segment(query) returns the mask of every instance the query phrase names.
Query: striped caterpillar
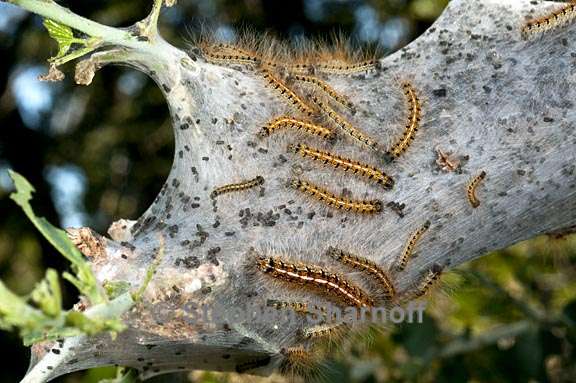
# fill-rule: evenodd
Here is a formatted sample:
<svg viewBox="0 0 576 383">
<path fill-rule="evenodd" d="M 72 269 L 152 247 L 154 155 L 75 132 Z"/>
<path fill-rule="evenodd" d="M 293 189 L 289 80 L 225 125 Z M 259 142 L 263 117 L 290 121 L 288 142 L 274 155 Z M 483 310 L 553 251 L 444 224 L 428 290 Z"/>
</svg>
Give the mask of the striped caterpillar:
<svg viewBox="0 0 576 383">
<path fill-rule="evenodd" d="M 304 144 L 288 145 L 288 151 L 298 154 L 305 158 L 310 158 L 321 163 L 330 165 L 338 169 L 342 169 L 347 172 L 349 171 L 374 181 L 387 189 L 391 189 L 394 185 L 394 180 L 383 172 L 372 166 L 368 165 L 333 154 L 310 147 Z"/>
<path fill-rule="evenodd" d="M 335 208 L 358 213 L 371 214 L 382 212 L 382 202 L 378 200 L 368 201 L 355 201 L 345 198 L 337 196 L 306 181 L 296 179 L 290 180 L 290 186 L 321 201 L 325 202 L 328 205 Z"/>
<path fill-rule="evenodd" d="M 476 208 L 480 206 L 480 202 L 477 197 L 476 194 L 476 189 L 480 183 L 480 182 L 484 180 L 486 176 L 486 172 L 485 171 L 481 171 L 481 173 L 472 179 L 469 183 L 467 187 L 467 197 L 470 203 L 473 208 Z"/>
<path fill-rule="evenodd" d="M 351 102 L 337 92 L 329 85 L 324 81 L 315 77 L 311 76 L 299 75 L 297 74 L 292 76 L 293 79 L 316 86 L 333 99 L 337 102 L 345 107 L 350 108 L 354 108 Z"/>
<path fill-rule="evenodd" d="M 559 9 L 550 14 L 530 21 L 525 24 L 522 29 L 522 33 L 526 38 L 539 33 L 545 32 L 552 29 L 557 28 L 573 20 L 576 16 L 576 4 L 572 3 L 564 5 Z"/>
<path fill-rule="evenodd" d="M 281 81 L 275 76 L 272 73 L 269 69 L 263 68 L 263 75 L 269 86 L 271 86 L 274 90 L 278 91 L 281 95 L 289 101 L 289 103 L 301 112 L 307 117 L 312 117 L 315 112 L 313 108 L 309 106 L 306 102 L 290 89 Z"/>
<path fill-rule="evenodd" d="M 337 340 L 341 338 L 345 335 L 345 331 L 351 327 L 343 323 L 332 323 L 330 324 L 323 324 L 314 326 L 301 330 L 301 334 L 302 338 L 307 339 L 330 338 L 333 340 Z"/>
<path fill-rule="evenodd" d="M 406 267 L 409 260 L 412 257 L 413 251 L 417 243 L 422 236 L 429 228 L 431 224 L 431 221 L 426 221 L 423 226 L 418 229 L 413 233 L 411 235 L 404 249 L 396 267 L 398 271 L 403 271 Z"/>
<path fill-rule="evenodd" d="M 418 298 L 423 296 L 430 291 L 432 287 L 440 278 L 442 274 L 442 267 L 438 264 L 435 263 L 420 282 L 416 289 L 414 293 L 414 298 Z"/>
<path fill-rule="evenodd" d="M 421 107 L 419 99 L 414 88 L 409 83 L 405 83 L 403 86 L 404 92 L 407 98 L 409 106 L 409 116 L 407 124 L 402 136 L 386 153 L 389 160 L 393 160 L 397 158 L 406 151 L 412 142 L 418 129 L 421 118 Z"/>
<path fill-rule="evenodd" d="M 312 101 L 313 101 L 324 114 L 329 117 L 332 121 L 349 135 L 356 140 L 367 146 L 373 150 L 378 150 L 379 146 L 377 142 L 373 139 L 353 126 L 353 125 L 341 116 L 333 109 L 328 105 L 317 97 L 313 97 Z"/>
<path fill-rule="evenodd" d="M 221 187 L 214 189 L 210 195 L 211 198 L 214 199 L 218 196 L 224 194 L 232 192 L 240 191 L 255 187 L 263 184 L 265 179 L 261 176 L 257 176 L 256 178 L 244 182 L 232 184 L 225 185 Z"/>
<path fill-rule="evenodd" d="M 374 301 L 361 289 L 353 285 L 341 276 L 329 272 L 315 265 L 298 265 L 285 262 L 278 258 L 268 258 L 260 257 L 257 261 L 257 266 L 260 271 L 273 277 L 290 283 L 294 283 L 315 288 L 334 298 L 338 301 L 349 304 L 356 307 L 370 307 L 374 306 Z"/>
<path fill-rule="evenodd" d="M 373 262 L 367 259 L 359 257 L 334 247 L 330 247 L 327 251 L 328 255 L 341 263 L 349 266 L 357 270 L 365 272 L 377 281 L 385 299 L 389 301 L 393 300 L 396 295 L 396 290 L 391 280 L 383 269 Z"/>
<path fill-rule="evenodd" d="M 275 131 L 282 128 L 294 128 L 303 130 L 311 134 L 319 136 L 328 140 L 333 140 L 335 136 L 334 132 L 328 128 L 312 123 L 296 119 L 286 116 L 281 116 L 271 121 L 265 126 L 264 126 L 259 134 L 262 137 L 269 136 Z"/>
</svg>

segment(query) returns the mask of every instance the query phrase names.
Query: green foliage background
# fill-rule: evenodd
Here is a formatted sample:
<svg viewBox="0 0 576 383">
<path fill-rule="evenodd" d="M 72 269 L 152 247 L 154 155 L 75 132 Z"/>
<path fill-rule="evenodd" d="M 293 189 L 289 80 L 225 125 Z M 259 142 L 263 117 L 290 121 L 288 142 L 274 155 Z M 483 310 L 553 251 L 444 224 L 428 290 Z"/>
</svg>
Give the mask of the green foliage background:
<svg viewBox="0 0 576 383">
<path fill-rule="evenodd" d="M 61 186 L 50 175 L 53 168 L 72 169 L 83 176 L 84 190 L 72 208 L 82 212 L 82 223 L 104 233 L 110 223 L 119 218 L 136 219 L 155 197 L 168 173 L 173 158 L 173 140 L 167 108 L 160 92 L 149 79 L 129 69 L 114 67 L 101 69 L 90 87 L 74 86 L 72 79 L 72 64 L 63 68 L 68 75 L 64 82 L 41 88 L 50 95 L 50 106 L 39 113 L 36 124 L 31 124 L 19 102 L 14 83 L 22 71 L 45 64 L 44 60 L 57 54 L 57 47 L 42 27 L 40 18 L 12 11 L 5 26 L 0 23 L 0 278 L 14 291 L 25 295 L 42 277 L 47 266 L 64 272 L 70 266 L 40 235 L 17 206 L 7 197 L 11 191 L 4 174 L 9 167 L 24 175 L 37 189 L 34 201 L 36 212 L 54 223 L 65 222 L 66 212 L 61 207 Z M 450 274 L 441 290 L 435 294 L 424 325 L 408 325 L 360 334 L 339 351 L 331 351 L 325 372 L 329 382 L 576 382 L 576 331 L 576 240 L 575 236 L 558 239 L 545 236 L 484 257 Z M 270 30 L 282 37 L 325 36 L 337 29 L 373 44 L 378 40 L 390 51 L 400 48 L 423 32 L 441 12 L 448 0 L 343 0 L 216 0 L 180 1 L 176 8 L 163 11 L 161 29 L 165 39 L 182 47 L 200 21 L 225 34 L 249 25 L 257 31 Z M 129 25 L 145 17 L 151 6 L 147 1 L 125 0 L 60 2 L 79 14 L 109 25 Z M 0 344 L 3 354 L 0 382 L 15 382 L 24 375 L 28 361 L 28 351 L 14 333 L 0 333 Z M 172 377 L 163 381 L 229 382 L 256 381 L 253 377 L 196 372 L 188 376 Z M 60 377 L 59 382 L 94 382 L 116 375 L 113 367 Z M 69 308 L 76 300 L 75 290 L 64 283 L 64 305 Z M 0 4 L 0 14 L 7 15 L 8 4 Z M 366 25 L 375 25 L 376 29 L 367 30 Z"/>
</svg>

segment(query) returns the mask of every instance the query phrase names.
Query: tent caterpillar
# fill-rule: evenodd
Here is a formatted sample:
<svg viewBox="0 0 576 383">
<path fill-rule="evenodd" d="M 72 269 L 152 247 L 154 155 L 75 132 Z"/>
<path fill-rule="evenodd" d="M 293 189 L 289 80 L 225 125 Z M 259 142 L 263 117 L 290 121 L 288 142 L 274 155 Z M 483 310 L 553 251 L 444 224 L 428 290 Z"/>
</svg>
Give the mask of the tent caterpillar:
<svg viewBox="0 0 576 383">
<path fill-rule="evenodd" d="M 417 229 L 416 231 L 412 233 L 407 243 L 406 244 L 401 256 L 396 267 L 398 271 L 403 271 L 406 267 L 409 260 L 412 256 L 415 247 L 417 243 L 425 232 L 429 229 L 431 223 L 430 221 L 426 221 L 423 226 Z"/>
<path fill-rule="evenodd" d="M 259 135 L 263 137 L 271 135 L 275 131 L 282 128 L 294 128 L 303 130 L 311 134 L 316 135 L 329 140 L 332 140 L 336 137 L 333 131 L 323 126 L 301 120 L 296 119 L 286 116 L 282 116 L 273 120 L 263 127 Z"/>
<path fill-rule="evenodd" d="M 306 104 L 303 99 L 290 89 L 281 81 L 275 76 L 272 73 L 269 69 L 263 68 L 263 75 L 269 86 L 276 90 L 285 98 L 290 102 L 290 104 L 296 108 L 306 116 L 309 117 L 313 116 L 315 112 L 313 108 Z"/>
<path fill-rule="evenodd" d="M 296 144 L 294 145 L 289 145 L 288 150 L 300 155 L 305 158 L 307 157 L 324 164 L 328 164 L 336 168 L 342 169 L 347 172 L 351 172 L 375 181 L 387 189 L 391 189 L 394 185 L 394 180 L 383 172 L 370 165 L 365 164 L 330 153 L 313 148 L 304 144 Z"/>
<path fill-rule="evenodd" d="M 375 60 L 368 60 L 350 64 L 346 64 L 346 63 L 338 65 L 336 64 L 318 64 L 314 65 L 315 70 L 319 72 L 328 74 L 345 75 L 349 75 L 372 70 L 376 68 L 378 62 Z"/>
<path fill-rule="evenodd" d="M 330 338 L 334 340 L 337 340 L 345 335 L 345 331 L 350 328 L 347 324 L 341 323 L 332 323 L 328 324 L 322 324 L 307 328 L 300 331 L 302 338 L 307 339 Z"/>
<path fill-rule="evenodd" d="M 312 101 L 316 104 L 323 113 L 327 116 L 337 125 L 349 135 L 356 140 L 374 150 L 378 150 L 379 146 L 377 142 L 373 139 L 353 126 L 353 125 L 341 116 L 333 109 L 324 102 L 317 97 L 313 97 Z"/>
<path fill-rule="evenodd" d="M 525 24 L 522 29 L 522 34 L 527 38 L 538 33 L 546 32 L 546 31 L 557 28 L 573 20 L 576 16 L 576 4 L 573 3 L 564 5 L 560 9 L 556 10 L 549 14 L 530 21 Z"/>
<path fill-rule="evenodd" d="M 476 208 L 480 206 L 480 202 L 477 197 L 476 194 L 476 190 L 481 181 L 485 179 L 486 175 L 486 171 L 481 171 L 481 173 L 472 179 L 469 183 L 467 187 L 467 197 L 470 203 L 473 208 Z"/>
<path fill-rule="evenodd" d="M 419 125 L 421 118 L 421 107 L 419 99 L 415 89 L 408 83 L 404 83 L 403 85 L 404 92 L 407 98 L 409 106 L 409 118 L 402 136 L 386 153 L 390 161 L 397 158 L 406 151 L 411 144 L 419 127 Z"/>
<path fill-rule="evenodd" d="M 283 280 L 287 282 L 314 287 L 339 301 L 358 307 L 370 307 L 374 306 L 374 301 L 361 289 L 353 285 L 341 276 L 329 272 L 315 265 L 298 265 L 285 262 L 278 258 L 268 258 L 260 257 L 257 261 L 257 266 L 259 270 L 275 278 Z"/>
<path fill-rule="evenodd" d="M 316 86 L 333 99 L 342 105 L 347 108 L 353 108 L 352 103 L 345 97 L 341 95 L 337 92 L 329 85 L 324 81 L 318 78 L 312 76 L 300 75 L 297 74 L 292 76 L 293 79 Z"/>
<path fill-rule="evenodd" d="M 416 289 L 414 293 L 414 298 L 418 298 L 425 295 L 440 278 L 442 274 L 442 268 L 439 264 L 435 263 L 425 276 L 420 282 Z"/>
<path fill-rule="evenodd" d="M 375 263 L 365 258 L 359 257 L 334 247 L 329 247 L 327 254 L 341 263 L 349 266 L 357 270 L 365 272 L 377 281 L 379 282 L 379 286 L 382 290 L 384 298 L 389 301 L 394 299 L 396 295 L 396 290 L 392 282 L 384 270 Z"/>
<path fill-rule="evenodd" d="M 238 183 L 225 185 L 214 189 L 210 195 L 211 198 L 214 199 L 218 196 L 223 194 L 232 192 L 245 190 L 251 188 L 264 184 L 264 179 L 262 176 L 258 176 L 255 178 L 244 182 Z"/>
<path fill-rule="evenodd" d="M 297 179 L 290 180 L 290 186 L 323 202 L 330 206 L 347 211 L 352 211 L 357 213 L 372 214 L 382 212 L 382 202 L 378 200 L 368 201 L 355 201 L 345 198 L 337 196 L 332 193 L 310 183 L 309 182 Z"/>
</svg>

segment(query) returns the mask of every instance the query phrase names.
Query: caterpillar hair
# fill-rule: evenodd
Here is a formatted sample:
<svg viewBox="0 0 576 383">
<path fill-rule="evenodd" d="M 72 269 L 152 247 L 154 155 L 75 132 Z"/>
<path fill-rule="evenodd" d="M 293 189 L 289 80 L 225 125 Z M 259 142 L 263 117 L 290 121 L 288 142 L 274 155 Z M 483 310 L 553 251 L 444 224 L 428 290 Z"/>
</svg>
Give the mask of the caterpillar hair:
<svg viewBox="0 0 576 383">
<path fill-rule="evenodd" d="M 310 286 L 339 302 L 346 303 L 358 307 L 374 307 L 374 302 L 363 290 L 358 287 L 353 285 L 341 276 L 332 273 L 315 265 L 292 264 L 284 261 L 278 258 L 268 258 L 260 257 L 257 261 L 257 266 L 260 271 L 274 278 L 302 286 Z"/>
<path fill-rule="evenodd" d="M 418 130 L 421 117 L 421 107 L 419 99 L 415 89 L 408 83 L 404 83 L 403 86 L 404 92 L 408 101 L 409 107 L 409 117 L 404 131 L 402 136 L 386 153 L 389 160 L 393 160 L 397 158 L 406 151 L 413 141 Z"/>
<path fill-rule="evenodd" d="M 292 76 L 293 79 L 304 83 L 312 85 L 323 91 L 327 95 L 337 102 L 343 106 L 347 108 L 353 108 L 353 104 L 344 96 L 335 91 L 333 88 L 324 81 L 316 77 L 296 74 Z"/>
<path fill-rule="evenodd" d="M 257 176 L 256 178 L 244 182 L 232 184 L 225 185 L 214 189 L 210 195 L 211 198 L 214 199 L 220 195 L 232 192 L 241 191 L 255 187 L 263 184 L 265 179 L 261 176 Z"/>
<path fill-rule="evenodd" d="M 305 158 L 310 158 L 314 160 L 331 166 L 337 169 L 341 169 L 346 172 L 350 172 L 374 181 L 387 189 L 393 188 L 394 184 L 394 180 L 383 172 L 372 166 L 349 159 L 324 151 L 319 150 L 303 144 L 288 145 L 288 151 L 298 154 Z"/>
<path fill-rule="evenodd" d="M 549 14 L 532 20 L 526 23 L 522 28 L 522 33 L 525 38 L 528 38 L 539 33 L 542 33 L 562 26 L 572 21 L 576 18 L 576 5 L 573 0 L 572 0 L 570 4 L 565 4 L 560 9 L 556 10 Z"/>
<path fill-rule="evenodd" d="M 315 96 L 312 99 L 313 103 L 317 105 L 320 110 L 324 114 L 346 133 L 356 140 L 374 150 L 379 150 L 379 144 L 373 139 L 366 134 L 362 132 L 355 127 L 343 117 L 340 115 L 325 102 Z"/>
<path fill-rule="evenodd" d="M 389 301 L 393 300 L 396 295 L 396 290 L 391 280 L 385 271 L 375 263 L 365 258 L 359 257 L 334 247 L 329 247 L 327 251 L 328 255 L 341 263 L 366 273 L 378 282 L 379 287 L 382 291 L 384 298 Z"/>
<path fill-rule="evenodd" d="M 411 235 L 405 246 L 400 258 L 396 267 L 398 271 L 403 271 L 406 267 L 409 260 L 412 256 L 415 247 L 422 236 L 429 228 L 431 224 L 431 221 L 426 221 L 423 226 L 419 228 L 414 232 Z"/>
<path fill-rule="evenodd" d="M 313 197 L 314 198 L 325 203 L 329 206 L 343 210 L 366 214 L 374 214 L 382 211 L 382 202 L 378 200 L 368 201 L 356 201 L 346 198 L 337 196 L 332 193 L 310 183 L 306 181 L 297 179 L 294 179 L 289 182 L 291 187 Z"/>
<path fill-rule="evenodd" d="M 335 138 L 334 132 L 330 129 L 323 126 L 286 116 L 281 116 L 271 121 L 265 126 L 264 126 L 259 134 L 262 137 L 268 136 L 279 129 L 286 128 L 293 128 L 301 130 L 313 135 L 319 136 L 331 141 Z"/>
<path fill-rule="evenodd" d="M 271 88 L 277 91 L 294 107 L 302 113 L 307 117 L 312 117 L 315 113 L 314 109 L 310 106 L 299 96 L 293 91 L 289 88 L 268 69 L 264 67 L 262 70 L 263 76 Z"/>
<path fill-rule="evenodd" d="M 467 196 L 468 200 L 473 208 L 476 208 L 480 206 L 480 202 L 476 195 L 476 190 L 479 184 L 484 180 L 486 176 L 486 172 L 485 171 L 481 171 L 481 173 L 472 179 L 469 183 L 467 187 Z"/>
</svg>

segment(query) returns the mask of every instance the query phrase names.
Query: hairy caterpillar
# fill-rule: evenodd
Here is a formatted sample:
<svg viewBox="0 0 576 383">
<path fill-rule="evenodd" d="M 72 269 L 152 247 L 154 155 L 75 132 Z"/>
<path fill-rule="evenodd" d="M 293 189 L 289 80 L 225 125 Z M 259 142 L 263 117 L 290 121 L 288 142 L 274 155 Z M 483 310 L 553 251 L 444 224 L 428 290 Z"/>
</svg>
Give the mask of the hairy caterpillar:
<svg viewBox="0 0 576 383">
<path fill-rule="evenodd" d="M 296 179 L 290 180 L 290 186 L 319 200 L 324 202 L 330 206 L 340 209 L 359 213 L 370 214 L 378 213 L 382 211 L 382 202 L 378 200 L 368 201 L 355 201 L 345 198 L 337 196 L 306 181 Z"/>
<path fill-rule="evenodd" d="M 387 152 L 387 157 L 392 160 L 397 158 L 406 151 L 412 142 L 418 129 L 421 118 L 421 107 L 419 99 L 415 89 L 408 83 L 404 83 L 403 86 L 404 92 L 407 98 L 409 106 L 409 116 L 407 124 L 402 136 Z"/>
<path fill-rule="evenodd" d="M 219 44 L 215 46 L 205 46 L 202 48 L 202 52 L 206 61 L 216 64 L 224 63 L 226 64 L 259 65 L 261 61 L 259 57 L 244 50 L 228 44 Z"/>
<path fill-rule="evenodd" d="M 337 102 L 345 107 L 349 108 L 353 107 L 352 103 L 345 97 L 338 93 L 329 85 L 324 81 L 313 76 L 299 75 L 297 74 L 292 76 L 293 79 L 316 86 L 333 99 Z"/>
<path fill-rule="evenodd" d="M 307 159 L 307 157 L 324 164 L 328 164 L 336 168 L 342 169 L 347 172 L 349 171 L 360 176 L 373 180 L 387 189 L 391 189 L 394 185 L 394 180 L 383 172 L 371 166 L 333 154 L 310 147 L 304 144 L 288 145 L 288 151 L 298 154 Z"/>
<path fill-rule="evenodd" d="M 353 126 L 353 125 L 341 116 L 333 109 L 328 105 L 317 97 L 313 97 L 312 102 L 316 104 L 321 111 L 327 116 L 338 126 L 354 139 L 374 150 L 378 150 L 379 146 L 377 142 L 373 139 Z"/>
<path fill-rule="evenodd" d="M 329 140 L 333 140 L 335 136 L 334 132 L 328 128 L 312 123 L 296 119 L 286 116 L 281 116 L 271 121 L 265 126 L 264 126 L 259 134 L 262 137 L 271 135 L 275 131 L 282 128 L 294 128 L 303 130 L 311 134 L 316 135 Z"/>
<path fill-rule="evenodd" d="M 486 172 L 485 171 L 481 171 L 481 173 L 472 179 L 469 183 L 467 187 L 467 197 L 470 203 L 473 208 L 476 208 L 480 206 L 480 202 L 477 197 L 476 194 L 476 189 L 482 180 L 484 180 L 486 176 Z"/>
<path fill-rule="evenodd" d="M 299 302 L 290 302 L 274 300 L 267 300 L 267 307 L 272 307 L 278 310 L 291 309 L 300 314 L 306 314 L 309 312 L 307 303 Z"/>
<path fill-rule="evenodd" d="M 341 276 L 329 272 L 317 266 L 311 265 L 298 265 L 285 262 L 278 258 L 266 258 L 260 257 L 257 261 L 257 266 L 259 270 L 275 278 L 283 280 L 287 282 L 310 286 L 315 288 L 338 301 L 350 304 L 357 307 L 370 307 L 374 306 L 374 301 L 360 288 L 353 285 Z"/>
<path fill-rule="evenodd" d="M 244 190 L 258 186 L 264 184 L 264 178 L 261 176 L 257 176 L 256 178 L 240 183 L 224 185 L 213 190 L 210 196 L 213 199 L 220 195 L 227 193 Z"/>
<path fill-rule="evenodd" d="M 323 324 L 310 327 L 304 329 L 300 331 L 302 338 L 307 339 L 330 338 L 333 340 L 337 340 L 341 338 L 345 335 L 345 331 L 350 327 L 343 323 L 333 323 L 331 324 Z"/>
<path fill-rule="evenodd" d="M 530 21 L 525 24 L 522 29 L 522 32 L 525 37 L 550 30 L 561 26 L 573 20 L 576 16 L 576 4 L 572 3 L 561 6 L 563 7 L 553 12 L 552 13 Z"/>
<path fill-rule="evenodd" d="M 431 224 L 431 221 L 426 221 L 423 226 L 418 229 L 412 233 L 403 251 L 396 267 L 398 271 L 403 271 L 406 267 L 409 260 L 413 253 L 413 251 L 417 243 L 422 236 L 429 228 Z"/>
<path fill-rule="evenodd" d="M 309 106 L 306 102 L 290 89 L 281 81 L 275 76 L 272 73 L 269 69 L 263 68 L 263 75 L 269 86 L 280 93 L 283 97 L 287 99 L 290 103 L 293 106 L 301 112 L 306 116 L 309 117 L 313 116 L 315 112 L 313 108 Z"/>
<path fill-rule="evenodd" d="M 414 292 L 414 298 L 418 298 L 425 295 L 440 278 L 442 274 L 442 267 L 438 264 L 434 263 L 432 267 L 422 279 Z"/>
<path fill-rule="evenodd" d="M 383 294 L 384 298 L 389 301 L 394 299 L 396 295 L 396 290 L 391 280 L 383 269 L 373 262 L 367 259 L 353 255 L 340 249 L 333 247 L 329 247 L 327 254 L 338 261 L 355 269 L 365 272 L 375 279 L 378 282 Z"/>
</svg>

